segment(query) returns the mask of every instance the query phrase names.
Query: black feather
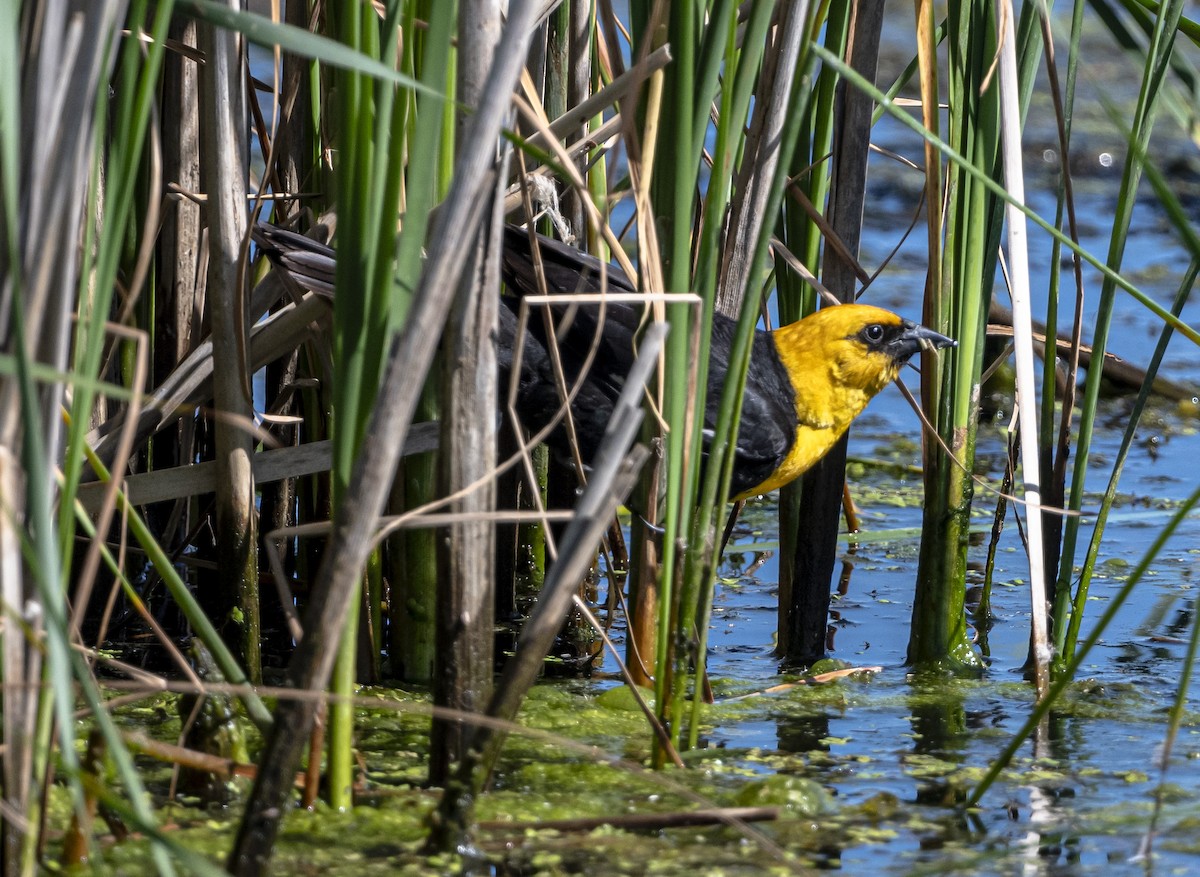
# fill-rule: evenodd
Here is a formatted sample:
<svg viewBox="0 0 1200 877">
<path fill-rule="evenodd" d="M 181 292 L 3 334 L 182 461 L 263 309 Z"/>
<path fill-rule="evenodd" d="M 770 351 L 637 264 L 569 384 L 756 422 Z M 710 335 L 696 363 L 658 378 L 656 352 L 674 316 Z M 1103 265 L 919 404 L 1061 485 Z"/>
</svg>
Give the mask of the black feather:
<svg viewBox="0 0 1200 877">
<path fill-rule="evenodd" d="M 645 315 L 643 306 L 618 301 L 599 305 L 556 305 L 551 308 L 555 336 L 567 388 L 580 384 L 571 406 L 580 453 L 586 466 L 596 453 L 636 354 L 636 340 Z M 736 444 L 730 496 L 740 494 L 764 482 L 783 462 L 796 439 L 795 393 L 771 335 L 756 329 L 742 407 L 741 426 Z M 532 307 L 522 347 L 516 406 L 525 427 L 536 433 L 555 421 L 561 405 L 542 309 Z M 507 393 L 517 347 L 518 316 L 523 296 L 540 294 L 529 235 L 525 230 L 509 225 L 505 230 L 501 273 L 511 295 L 503 296 L 499 316 L 497 350 L 503 396 Z M 636 288 L 622 270 L 571 247 L 539 235 L 536 241 L 548 292 L 558 294 L 598 291 L 603 275 L 608 291 L 628 293 Z M 255 240 L 273 263 L 286 269 L 301 285 L 332 295 L 336 253 L 324 243 L 262 223 L 254 228 Z M 736 326 L 735 321 L 716 313 L 713 324 L 708 386 L 705 402 L 705 453 L 715 424 Z M 563 461 L 571 460 L 567 431 L 560 419 L 547 441 Z"/>
<path fill-rule="evenodd" d="M 581 457 L 586 464 L 596 452 L 624 380 L 634 360 L 636 335 L 643 318 L 643 307 L 610 301 L 603 306 L 553 306 L 559 352 L 568 387 L 584 379 L 572 407 Z M 756 329 L 745 391 L 730 493 L 735 496 L 765 481 L 786 457 L 796 437 L 795 395 L 771 335 Z M 532 312 L 523 354 L 516 408 L 527 428 L 537 431 L 549 424 L 561 406 L 542 317 Z M 558 242 L 538 236 L 538 248 L 549 293 L 571 293 L 599 290 L 602 269 L 610 292 L 631 292 L 635 288 L 622 270 Z M 705 401 L 705 453 L 715 425 L 736 327 L 735 321 L 716 313 L 711 340 L 708 388 Z M 528 232 L 511 226 L 506 229 L 503 271 L 506 286 L 520 297 L 539 293 Z M 508 381 L 520 299 L 504 297 L 499 344 L 502 379 Z M 559 456 L 570 458 L 566 429 L 560 424 L 547 440 Z M 584 373 L 587 355 L 594 343 L 598 346 L 590 368 Z"/>
<path fill-rule="evenodd" d="M 256 223 L 251 231 L 255 242 L 272 263 L 285 269 L 301 286 L 331 297 L 333 293 L 336 263 L 335 251 L 323 242 L 327 229 L 319 225 L 322 240 L 318 240 L 265 223 Z"/>
</svg>

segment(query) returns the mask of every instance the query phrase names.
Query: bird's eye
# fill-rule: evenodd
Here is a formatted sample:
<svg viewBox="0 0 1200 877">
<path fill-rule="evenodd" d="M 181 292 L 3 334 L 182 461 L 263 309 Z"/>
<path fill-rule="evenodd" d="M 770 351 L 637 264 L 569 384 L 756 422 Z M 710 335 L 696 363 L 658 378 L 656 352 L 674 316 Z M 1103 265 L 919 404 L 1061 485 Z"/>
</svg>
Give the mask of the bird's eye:
<svg viewBox="0 0 1200 877">
<path fill-rule="evenodd" d="M 866 340 L 871 343 L 878 343 L 883 340 L 885 332 L 883 326 L 879 324 L 870 324 L 863 331 L 863 335 Z"/>
</svg>

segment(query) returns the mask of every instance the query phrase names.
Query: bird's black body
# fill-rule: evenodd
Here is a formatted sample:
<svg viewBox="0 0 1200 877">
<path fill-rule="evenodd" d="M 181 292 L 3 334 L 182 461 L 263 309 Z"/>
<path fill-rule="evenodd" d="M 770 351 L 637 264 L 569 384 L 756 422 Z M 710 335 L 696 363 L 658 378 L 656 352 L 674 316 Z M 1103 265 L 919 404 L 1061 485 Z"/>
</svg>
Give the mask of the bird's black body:
<svg viewBox="0 0 1200 877">
<path fill-rule="evenodd" d="M 952 339 L 875 307 L 853 304 L 825 309 L 771 333 L 756 329 L 742 402 L 741 424 L 735 446 L 730 497 L 740 499 L 777 488 L 802 474 L 828 451 L 875 394 L 895 378 L 903 364 L 918 351 L 954 346 Z M 574 393 L 571 409 L 581 459 L 586 466 L 596 456 L 624 382 L 635 359 L 644 306 L 622 302 L 553 304 L 554 340 L 551 344 L 541 308 L 531 310 L 525 337 L 517 338 L 521 298 L 541 293 L 535 265 L 542 264 L 548 294 L 571 294 L 606 289 L 611 293 L 633 293 L 634 287 L 621 270 L 570 247 L 539 235 L 536 256 L 528 232 L 512 225 L 505 229 L 501 272 L 511 294 L 501 298 L 497 352 L 503 394 L 507 392 L 520 353 L 515 409 L 531 433 L 551 426 L 547 441 L 562 461 L 572 460 L 551 350 L 557 349 L 567 389 Z M 335 263 L 333 250 L 311 239 L 259 224 L 254 235 L 266 254 L 305 287 L 332 295 Z M 713 318 L 704 422 L 705 449 L 715 424 L 735 333 L 735 322 L 717 313 Z"/>
<path fill-rule="evenodd" d="M 558 347 L 567 387 L 577 384 L 594 343 L 598 346 L 571 409 L 581 456 L 586 464 L 596 453 L 624 380 L 636 356 L 636 333 L 643 320 L 643 306 L 610 301 L 603 305 L 557 306 L 553 309 L 558 325 Z M 789 452 L 796 435 L 795 393 L 770 333 L 756 329 L 743 401 L 742 420 L 735 452 L 731 496 L 741 493 L 766 480 Z M 554 419 L 561 406 L 543 320 L 536 311 L 531 313 L 522 359 L 516 410 L 530 431 L 539 430 Z M 608 292 L 631 292 L 635 289 L 622 270 L 561 243 L 539 236 L 538 249 L 549 294 L 567 294 L 600 289 L 603 269 Z M 519 297 L 505 296 L 501 317 L 499 352 L 503 378 L 511 372 L 513 345 L 521 296 L 539 294 L 528 232 L 510 225 L 506 228 L 502 271 L 507 288 Z M 713 318 L 704 427 L 707 435 L 714 428 L 737 323 L 718 313 Z M 570 458 L 566 430 L 560 422 L 547 441 L 565 458 Z"/>
</svg>

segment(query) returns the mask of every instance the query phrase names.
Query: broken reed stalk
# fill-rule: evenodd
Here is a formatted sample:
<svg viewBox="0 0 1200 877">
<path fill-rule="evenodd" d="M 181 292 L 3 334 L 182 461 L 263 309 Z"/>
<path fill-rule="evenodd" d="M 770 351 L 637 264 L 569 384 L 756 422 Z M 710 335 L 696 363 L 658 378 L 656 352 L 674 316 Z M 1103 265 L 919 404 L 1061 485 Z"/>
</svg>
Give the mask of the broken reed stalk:
<svg viewBox="0 0 1200 877">
<path fill-rule="evenodd" d="M 511 722 L 542 669 L 543 662 L 569 608 L 573 592 L 591 564 L 595 550 L 620 502 L 627 495 L 648 452 L 644 447 L 626 453 L 635 438 L 642 419 L 641 396 L 661 350 L 668 326 L 656 321 L 645 331 L 639 354 L 616 403 L 586 487 L 560 545 L 558 557 L 548 573 L 540 598 L 523 628 L 512 658 L 507 662 L 486 715 L 490 718 Z M 458 848 L 467 830 L 476 797 L 489 779 L 505 737 L 494 724 L 479 726 L 444 793 L 432 825 L 429 848 L 446 852 Z"/>
<path fill-rule="evenodd" d="M 333 535 L 311 593 L 305 634 L 289 666 L 288 679 L 293 686 L 305 690 L 325 687 L 334 658 L 329 644 L 342 628 L 347 608 L 337 591 L 360 577 L 373 542 L 374 525 L 383 507 L 418 399 L 412 375 L 425 373 L 431 363 L 442 324 L 462 272 L 461 252 L 479 224 L 479 205 L 485 202 L 496 145 L 525 56 L 537 9 L 534 0 L 514 0 L 487 83 L 457 161 L 453 187 L 432 226 L 424 269 L 410 274 L 421 277 L 402 331 L 390 346 L 384 380 L 344 497 L 335 517 Z M 232 874 L 249 876 L 260 874 L 271 853 L 291 790 L 286 779 L 293 774 L 315 713 L 308 701 L 284 701 L 279 708 L 279 719 L 264 752 L 259 777 L 249 798 L 229 865 Z M 401 242 L 400 270 L 419 266 L 427 215 L 418 215 L 406 223 Z"/>
</svg>

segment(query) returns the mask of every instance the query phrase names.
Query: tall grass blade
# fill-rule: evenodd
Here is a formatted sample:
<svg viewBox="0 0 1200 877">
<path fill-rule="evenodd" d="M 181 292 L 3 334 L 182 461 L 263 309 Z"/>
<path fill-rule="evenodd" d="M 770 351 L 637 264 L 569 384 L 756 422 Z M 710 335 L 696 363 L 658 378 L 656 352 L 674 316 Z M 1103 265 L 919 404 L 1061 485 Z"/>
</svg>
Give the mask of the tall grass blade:
<svg viewBox="0 0 1200 877">
<path fill-rule="evenodd" d="M 500 253 L 505 181 L 511 152 L 507 143 L 500 142 L 492 190 L 479 192 L 485 215 L 460 257 L 466 262 L 447 323 L 441 383 L 443 402 L 440 485 L 445 495 L 459 497 L 449 508 L 479 518 L 453 525 L 440 541 L 439 555 L 442 579 L 438 599 L 438 658 L 434 692 L 436 705 L 480 713 L 491 698 L 494 669 L 495 563 L 496 529 L 485 517 L 496 509 L 496 493 L 490 474 L 495 467 L 497 427 L 494 412 L 499 410 L 496 343 L 499 317 Z M 476 107 L 483 96 L 502 24 L 500 10 L 494 3 L 471 0 L 459 5 L 456 95 L 469 106 Z M 443 768 L 464 758 L 472 732 L 459 723 L 435 723 L 431 776 L 440 781 Z M 458 148 L 463 149 L 470 124 L 466 116 L 459 120 Z"/>
<path fill-rule="evenodd" d="M 799 2 L 782 11 L 772 63 L 774 78 L 759 79 L 760 92 L 752 131 L 762 125 L 762 114 L 782 115 L 782 125 L 769 137 L 770 147 L 762 139 L 752 162 L 744 162 L 738 188 L 752 187 L 757 191 L 754 197 L 747 196 L 747 204 L 761 196 L 762 213 L 760 219 L 730 229 L 726 237 L 726 247 L 749 246 L 741 272 L 734 268 L 736 257 L 727 263 L 721 283 L 745 286 L 714 430 L 709 452 L 684 573 L 692 597 L 681 602 L 680 630 L 686 632 L 696 626 L 699 636 L 696 681 L 693 687 L 688 744 L 695 747 L 699 731 L 698 717 L 703 696 L 702 673 L 715 581 L 719 527 L 731 480 L 733 464 L 732 444 L 736 439 L 754 332 L 759 318 L 763 285 L 757 281 L 752 267 L 765 265 L 774 224 L 762 218 L 777 216 L 789 178 L 790 159 L 798 141 L 806 114 L 796 111 L 809 61 L 807 34 L 811 32 L 813 5 Z M 679 714 L 675 714 L 673 728 L 678 728 Z M 771 97 L 763 101 L 764 89 Z"/>
<path fill-rule="evenodd" d="M 210 298 L 213 353 L 213 399 L 218 416 L 213 425 L 217 478 L 216 503 L 217 553 L 222 572 L 211 584 L 205 601 L 217 618 L 237 618 L 239 652 L 249 680 L 261 683 L 261 626 L 259 612 L 257 498 L 251 463 L 255 440 L 241 424 L 253 421 L 254 413 L 245 358 L 248 333 L 243 248 L 248 237 L 245 192 L 248 187 L 246 112 L 243 69 L 245 64 L 243 45 L 237 33 L 204 25 L 199 28 L 198 43 L 207 58 L 201 72 L 200 180 L 209 197 L 206 204 L 208 251 L 207 294 Z"/>
<path fill-rule="evenodd" d="M 1183 2 L 1169 2 L 1156 22 L 1154 34 L 1147 54 L 1142 83 L 1129 134 L 1130 148 L 1126 154 L 1113 221 L 1106 266 L 1109 270 L 1102 284 L 1092 342 L 1093 356 L 1102 357 L 1106 352 L 1117 286 L 1113 274 L 1118 271 L 1122 262 L 1150 136 L 1154 126 L 1163 81 L 1169 71 L 1177 25 L 1183 9 Z M 1088 371 L 1082 403 L 1079 434 L 1068 506 L 1073 512 L 1081 509 L 1090 453 L 1092 428 L 1096 415 L 1103 369 L 1093 368 Z M 1073 562 L 1082 519 L 1076 516 L 1065 521 L 1062 546 L 1062 558 L 1056 590 L 1065 593 L 1070 589 L 1074 568 Z M 1064 660 L 1070 619 L 1056 616 L 1055 641 Z M 1179 322 L 1175 315 L 1164 315 L 1164 322 L 1177 326 Z"/>
<path fill-rule="evenodd" d="M 991 10 L 977 3 L 950 3 L 947 16 L 949 140 L 966 159 L 966 165 L 951 163 L 946 170 L 946 191 L 926 206 L 931 238 L 944 217 L 944 244 L 935 287 L 927 280 L 925 314 L 933 327 L 947 331 L 960 344 L 952 357 L 926 375 L 932 356 L 923 356 L 922 397 L 949 455 L 926 452 L 926 500 L 908 657 L 914 665 L 977 673 L 982 667 L 969 642 L 964 615 L 967 535 L 973 486 L 970 474 L 974 459 L 978 397 L 988 305 L 990 301 L 1001 225 L 1001 203 L 982 181 L 1000 178 L 1000 112 L 996 80 L 989 81 L 989 65 L 1000 44 Z M 923 68 L 923 100 L 935 87 Z M 922 19 L 928 44 L 932 21 L 927 16 Z"/>
<path fill-rule="evenodd" d="M 181 13 L 189 14 L 214 26 L 239 32 L 251 43 L 270 49 L 279 48 L 297 56 L 318 60 L 329 66 L 358 73 L 373 79 L 421 92 L 440 98 L 444 95 L 440 88 L 407 75 L 375 57 L 356 50 L 347 44 L 286 23 L 276 22 L 259 14 L 240 11 L 216 0 L 174 0 Z"/>
<path fill-rule="evenodd" d="M 77 690 L 104 734 L 141 825 L 152 825 L 153 817 L 139 777 L 103 706 L 85 659 L 75 650 L 67 610 L 67 589 L 73 544 L 69 511 L 57 520 L 52 509 L 56 499 L 69 506 L 81 464 L 80 430 L 73 431 L 63 465 L 68 475 L 65 500 L 56 494 L 66 382 L 34 386 L 33 364 L 64 370 L 70 353 L 72 311 L 79 307 L 79 339 L 90 338 L 93 346 L 83 351 L 77 341 L 77 370 L 88 377 L 96 374 L 115 271 L 117 246 L 130 210 L 137 158 L 146 127 L 151 81 L 156 80 L 171 3 L 160 4 L 148 29 L 159 45 L 122 53 L 121 92 L 115 100 L 118 128 L 111 143 L 107 193 L 116 217 L 100 239 L 97 271 L 80 267 L 79 232 L 91 220 L 89 174 L 99 163 L 97 147 L 109 98 L 106 79 L 117 52 L 123 3 L 96 3 L 83 12 L 60 2 L 4 6 L 11 34 L 31 34 L 35 41 L 7 55 L 10 72 L 0 98 L 6 135 L 0 137 L 0 189 L 3 193 L 3 276 L 0 288 L 0 335 L 15 361 L 15 380 L 0 381 L 0 443 L 20 456 L 22 488 L 6 495 L 6 527 L 24 526 L 29 540 L 23 571 L 20 559 L 6 559 L 5 610 L 14 621 L 30 612 L 32 641 L 24 642 L 19 623 L 6 628 L 5 679 L 31 695 L 14 702 L 5 694 L 6 795 L 21 797 L 17 808 L 32 828 L 19 839 L 6 821 L 3 853 L 5 872 L 34 873 L 44 801 L 33 797 L 33 787 L 46 773 L 55 741 L 73 806 L 83 812 L 79 757 L 75 748 L 75 697 Z M 71 403 L 80 410 L 90 408 L 92 380 L 74 386 Z M 151 855 L 161 873 L 173 873 L 168 855 L 156 844 Z M 138 23 L 147 20 L 147 4 L 136 2 L 128 12 Z M 77 289 L 95 294 L 89 313 L 73 296 Z"/>
<path fill-rule="evenodd" d="M 1037 692 L 1044 695 L 1048 683 L 1051 652 L 1048 639 L 1047 596 L 1045 576 L 1041 503 L 1040 453 L 1038 443 L 1037 396 L 1033 346 L 1029 257 L 1027 245 L 1027 228 L 1024 215 L 1011 204 L 1025 201 L 1022 153 L 1022 120 L 1018 97 L 1019 89 L 1013 9 L 1008 0 L 996 4 L 997 28 L 1001 39 L 999 76 L 1001 129 L 1004 179 L 1012 200 L 1005 205 L 1008 240 L 1008 259 L 1013 307 L 1013 335 L 1015 344 L 1017 400 L 1021 438 L 1024 495 L 1029 513 L 1026 518 L 1032 627 L 1031 636 Z"/>
<path fill-rule="evenodd" d="M 1085 554 L 1068 621 L 1064 626 L 1064 634 L 1060 654 L 1065 657 L 1074 653 L 1082 623 L 1083 611 L 1087 601 L 1110 511 L 1116 499 L 1119 480 L 1131 449 L 1157 374 L 1173 332 L 1171 325 L 1164 325 L 1146 370 L 1145 378 L 1130 412 L 1129 420 L 1114 461 L 1109 480 L 1098 510 L 1095 515 L 1091 538 Z M 1152 162 L 1146 161 L 1143 168 L 1161 204 L 1165 207 L 1183 242 L 1192 255 L 1192 263 L 1182 279 L 1171 308 L 1173 314 L 1179 315 L 1190 298 L 1200 267 L 1200 236 L 1192 226 L 1176 195 L 1162 174 Z"/>
<path fill-rule="evenodd" d="M 338 508 L 326 556 L 312 590 L 305 635 L 289 666 L 289 683 L 305 691 L 322 687 L 330 674 L 333 656 L 324 645 L 344 624 L 346 609 L 339 590 L 360 577 L 373 542 L 371 535 L 383 505 L 417 401 L 413 376 L 427 373 L 451 296 L 461 276 L 462 266 L 458 256 L 480 220 L 478 205 L 488 188 L 496 141 L 526 52 L 537 4 L 529 0 L 512 3 L 488 82 L 456 166 L 455 184 L 432 227 L 428 257 L 402 332 L 391 344 L 386 371 L 368 427 L 362 453 L 356 460 L 343 503 Z M 315 705 L 305 699 L 282 703 L 228 866 L 235 875 L 258 875 L 271 853 L 303 742 L 315 714 Z M 425 217 L 417 215 L 406 222 L 401 238 L 401 271 L 405 267 L 404 253 L 419 255 Z"/>
</svg>

